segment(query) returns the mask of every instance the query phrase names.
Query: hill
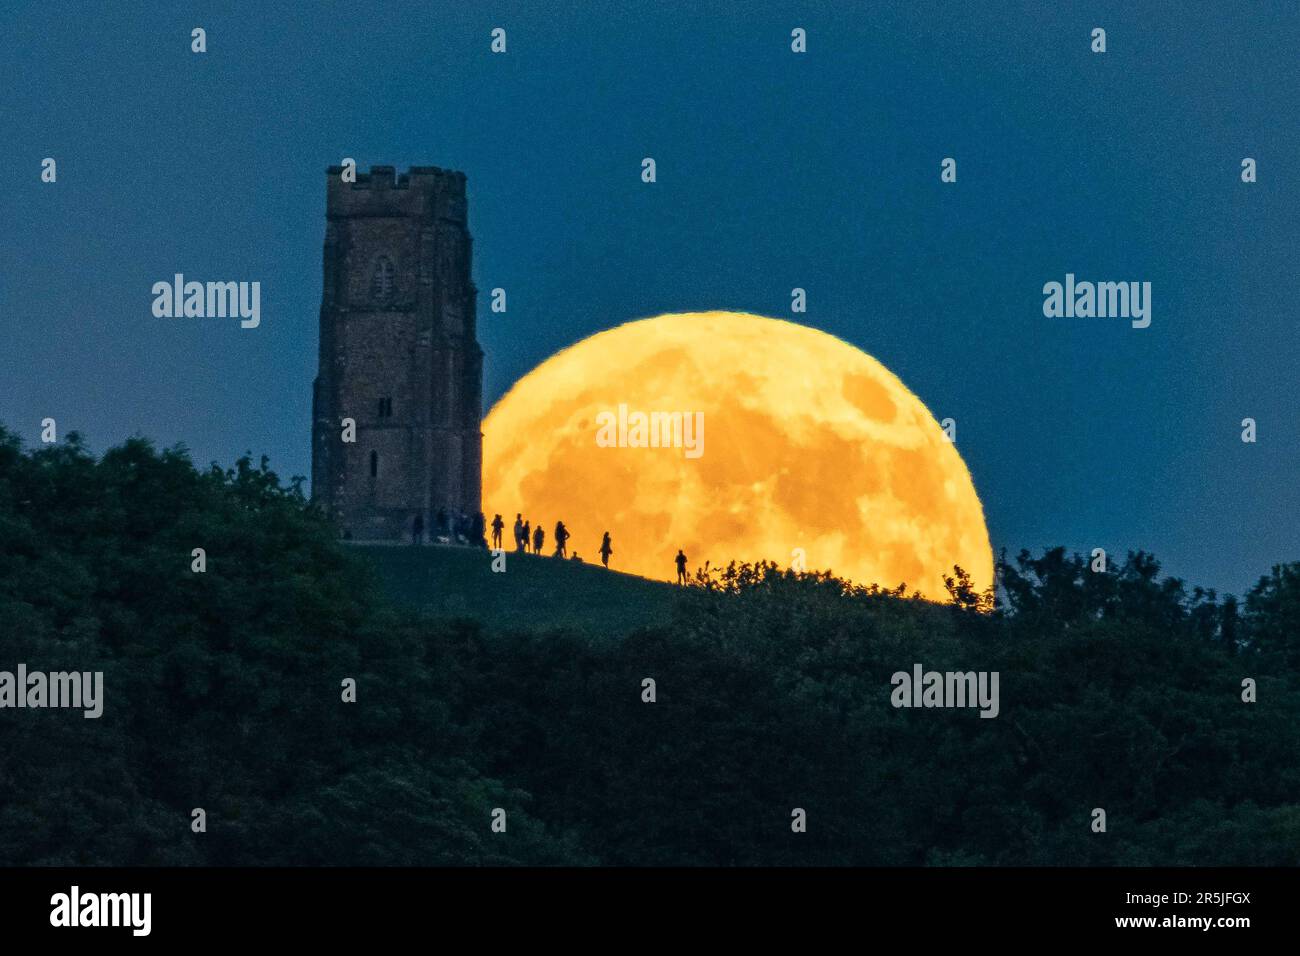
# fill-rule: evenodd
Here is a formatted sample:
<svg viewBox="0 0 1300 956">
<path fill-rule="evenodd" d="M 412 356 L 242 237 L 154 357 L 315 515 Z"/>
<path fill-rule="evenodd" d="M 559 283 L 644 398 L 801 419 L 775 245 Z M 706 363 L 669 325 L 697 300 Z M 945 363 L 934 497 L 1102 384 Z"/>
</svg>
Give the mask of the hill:
<svg viewBox="0 0 1300 956">
<path fill-rule="evenodd" d="M 493 630 L 543 631 L 568 628 L 592 636 L 618 636 L 646 627 L 664 625 L 671 619 L 677 588 L 672 584 L 650 580 L 582 562 L 507 552 L 505 572 L 492 572 L 492 553 L 478 548 L 443 546 L 392 546 L 352 544 L 351 549 L 372 563 L 387 597 L 396 604 L 418 609 L 435 617 L 470 618 Z"/>
<path fill-rule="evenodd" d="M 263 463 L 198 472 L 186 454 L 133 439 L 95 459 L 76 438 L 28 452 L 0 431 L 0 865 L 880 865 L 1297 865 L 1300 854 L 1300 562 L 1274 567 L 1239 603 L 1162 575 L 1155 559 L 1138 551 L 1095 573 L 1088 558 L 1058 548 L 999 562 L 1000 606 L 980 611 L 977 594 L 940 606 L 818 575 L 745 565 L 714 569 L 683 589 L 551 559 L 512 556 L 495 576 L 483 551 L 341 546 L 329 521 Z M 81 671 L 103 687 L 94 719 L 52 701 L 39 681 L 16 708 L 14 671 L 37 675 Z M 918 697 L 914 685 L 979 674 L 977 707 L 935 683 Z M 509 811 L 508 834 L 490 829 L 495 808 Z M 191 830 L 193 809 L 205 810 L 206 831 Z M 1105 810 L 1108 830 L 1093 830 L 1094 810 Z"/>
</svg>

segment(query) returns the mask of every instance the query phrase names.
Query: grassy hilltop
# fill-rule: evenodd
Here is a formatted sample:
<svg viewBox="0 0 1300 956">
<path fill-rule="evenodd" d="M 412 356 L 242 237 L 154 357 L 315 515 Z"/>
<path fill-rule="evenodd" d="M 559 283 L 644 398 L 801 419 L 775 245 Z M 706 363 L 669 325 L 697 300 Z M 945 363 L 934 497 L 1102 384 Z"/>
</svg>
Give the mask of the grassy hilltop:
<svg viewBox="0 0 1300 956">
<path fill-rule="evenodd" d="M 565 628 L 596 636 L 615 636 L 649 626 L 669 623 L 678 588 L 669 583 L 652 581 L 584 562 L 507 552 L 505 573 L 491 571 L 492 553 L 479 548 L 352 545 L 350 549 L 372 561 L 387 596 L 395 603 L 441 617 L 464 617 L 478 620 L 490 629 L 536 631 Z"/>
</svg>

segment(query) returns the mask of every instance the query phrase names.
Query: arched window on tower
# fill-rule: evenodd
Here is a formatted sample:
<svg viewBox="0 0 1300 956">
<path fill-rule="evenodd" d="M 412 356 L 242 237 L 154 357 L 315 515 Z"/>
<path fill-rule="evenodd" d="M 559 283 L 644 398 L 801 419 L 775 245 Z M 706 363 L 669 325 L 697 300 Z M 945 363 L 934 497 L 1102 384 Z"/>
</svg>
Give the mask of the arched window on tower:
<svg viewBox="0 0 1300 956">
<path fill-rule="evenodd" d="M 388 256 L 380 255 L 375 261 L 372 273 L 371 287 L 370 291 L 372 300 L 381 304 L 389 302 L 392 298 L 395 290 L 395 267 L 393 262 Z"/>
<path fill-rule="evenodd" d="M 372 451 L 370 454 L 370 473 L 371 477 L 377 477 L 378 472 L 379 458 L 377 451 Z"/>
</svg>

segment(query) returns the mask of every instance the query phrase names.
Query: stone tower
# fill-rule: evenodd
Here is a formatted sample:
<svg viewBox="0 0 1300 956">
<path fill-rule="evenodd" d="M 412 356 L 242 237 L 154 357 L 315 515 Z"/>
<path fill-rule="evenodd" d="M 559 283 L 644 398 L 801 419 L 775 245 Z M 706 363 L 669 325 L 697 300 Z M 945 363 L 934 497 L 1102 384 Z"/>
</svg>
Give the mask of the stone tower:
<svg viewBox="0 0 1300 956">
<path fill-rule="evenodd" d="M 398 177 L 393 167 L 377 166 L 351 183 L 342 182 L 342 166 L 328 169 L 318 376 L 314 382 L 312 491 L 314 499 L 331 515 L 344 537 L 360 541 L 412 541 L 413 532 L 422 528 L 426 541 L 434 532 L 440 511 L 473 517 L 481 509 L 481 351 L 476 336 L 476 290 L 471 280 L 471 238 L 467 228 L 465 175 L 433 167 L 414 167 Z M 355 420 L 355 442 L 343 441 L 343 419 Z"/>
</svg>

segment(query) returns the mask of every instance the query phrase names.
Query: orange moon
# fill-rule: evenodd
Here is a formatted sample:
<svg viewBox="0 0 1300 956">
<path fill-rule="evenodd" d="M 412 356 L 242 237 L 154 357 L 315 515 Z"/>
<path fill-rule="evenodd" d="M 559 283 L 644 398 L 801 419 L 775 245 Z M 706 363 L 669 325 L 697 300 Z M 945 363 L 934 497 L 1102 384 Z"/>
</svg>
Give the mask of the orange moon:
<svg viewBox="0 0 1300 956">
<path fill-rule="evenodd" d="M 555 521 L 562 519 L 572 535 L 568 549 L 596 563 L 603 531 L 612 533 L 611 568 L 655 579 L 675 579 L 674 555 L 682 548 L 691 567 L 761 560 L 831 572 L 860 584 L 905 585 L 932 599 L 947 599 L 941 575 L 960 564 L 981 590 L 993 582 L 993 559 L 981 504 L 964 461 L 923 403 L 877 360 L 836 337 L 795 323 L 740 312 L 671 314 L 627 323 L 563 349 L 522 378 L 494 407 L 484 421 L 483 499 L 486 513 L 503 515 L 507 549 L 516 512 L 546 531 L 545 553 L 552 552 Z M 684 425 L 702 421 L 701 434 L 664 428 L 657 448 L 636 427 L 636 414 L 677 412 Z"/>
</svg>

